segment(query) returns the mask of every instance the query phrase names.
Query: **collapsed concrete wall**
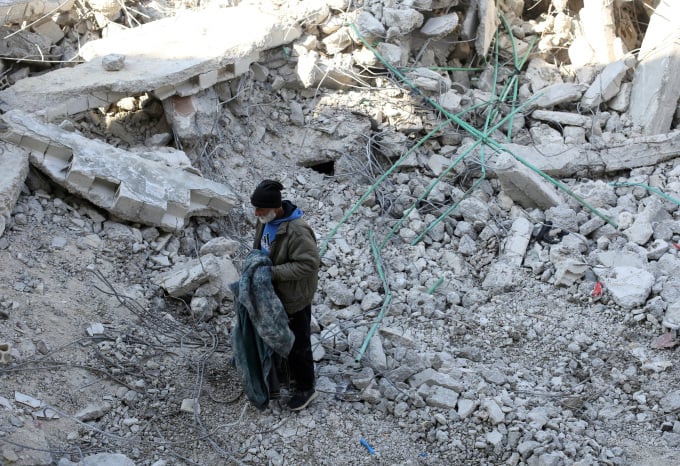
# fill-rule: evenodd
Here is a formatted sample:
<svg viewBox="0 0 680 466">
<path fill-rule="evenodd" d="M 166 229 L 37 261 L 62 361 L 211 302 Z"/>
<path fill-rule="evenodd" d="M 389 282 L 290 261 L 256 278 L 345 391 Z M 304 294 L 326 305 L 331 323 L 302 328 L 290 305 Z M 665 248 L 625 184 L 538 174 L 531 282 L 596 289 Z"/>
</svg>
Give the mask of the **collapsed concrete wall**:
<svg viewBox="0 0 680 466">
<path fill-rule="evenodd" d="M 29 151 L 31 163 L 45 173 L 54 181 L 98 206 L 125 220 L 157 226 L 167 230 L 178 230 L 184 226 L 188 218 L 197 215 L 221 216 L 227 214 L 239 198 L 227 185 L 210 181 L 183 167 L 169 166 L 163 159 L 162 153 L 155 153 L 155 160 L 111 146 L 100 141 L 88 139 L 78 134 L 38 120 L 29 114 L 14 110 L 3 115 L 2 119 L 9 127 L 3 139 Z"/>
</svg>

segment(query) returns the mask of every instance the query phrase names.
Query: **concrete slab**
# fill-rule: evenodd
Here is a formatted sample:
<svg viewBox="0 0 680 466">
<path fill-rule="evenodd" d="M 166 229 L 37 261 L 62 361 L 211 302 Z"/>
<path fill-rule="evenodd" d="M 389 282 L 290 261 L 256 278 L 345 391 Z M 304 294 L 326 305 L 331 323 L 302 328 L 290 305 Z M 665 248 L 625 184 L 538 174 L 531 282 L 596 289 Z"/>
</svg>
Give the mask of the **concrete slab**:
<svg viewBox="0 0 680 466">
<path fill-rule="evenodd" d="M 29 155 L 27 151 L 7 143 L 0 141 L 0 238 L 3 234 L 20 193 L 29 170 Z"/>
<path fill-rule="evenodd" d="M 533 208 L 538 207 L 542 209 L 547 209 L 561 204 L 564 201 L 558 192 L 556 187 L 531 169 L 523 165 L 508 154 L 504 153 L 499 156 L 494 169 L 504 192 L 518 204 L 525 208 Z"/>
<path fill-rule="evenodd" d="M 300 27 L 293 21 L 249 5 L 227 8 L 212 7 L 203 10 L 182 12 L 175 17 L 163 19 L 120 32 L 112 37 L 88 42 L 83 47 L 81 53 L 86 62 L 73 67 L 58 69 L 45 74 L 20 80 L 9 88 L 0 92 L 0 109 L 7 111 L 16 108 L 30 112 L 43 111 L 48 120 L 82 112 L 90 108 L 108 105 L 125 96 L 136 95 L 151 91 L 161 100 L 173 95 L 188 96 L 222 81 L 229 80 L 246 72 L 262 51 L 293 41 L 301 35 Z M 125 65 L 122 71 L 106 71 L 102 66 L 102 58 L 113 53 L 125 55 Z"/>
<path fill-rule="evenodd" d="M 595 175 L 648 166 L 653 166 L 680 156 L 680 131 L 674 131 L 669 133 L 632 138 L 616 143 L 610 143 L 605 147 L 597 149 L 590 144 L 578 145 L 554 144 L 538 146 L 527 146 L 515 144 L 506 144 L 502 146 L 511 153 L 549 175 L 556 177 L 565 177 L 581 174 Z M 489 174 L 495 173 L 492 165 Z"/>
<path fill-rule="evenodd" d="M 189 217 L 202 215 L 219 216 L 228 213 L 239 199 L 229 186 L 208 180 L 184 168 L 170 166 L 162 160 L 164 153 L 159 151 L 155 160 L 111 146 L 101 141 L 88 139 L 77 133 L 67 131 L 55 125 L 42 122 L 33 116 L 16 109 L 1 116 L 10 128 L 1 138 L 29 151 L 31 164 L 45 173 L 53 180 L 71 192 L 81 196 L 98 206 L 125 220 L 154 226 L 167 230 L 177 230 L 182 228 Z"/>
<path fill-rule="evenodd" d="M 31 0 L 27 1 L 15 0 L 0 0 L 0 23 L 5 25 L 14 24 L 20 24 L 41 18 L 59 12 L 66 12 L 72 9 L 76 0 Z"/>
<path fill-rule="evenodd" d="M 680 3 L 676 0 L 662 0 L 653 13 L 638 55 L 639 63 L 634 74 L 629 113 L 633 123 L 640 126 L 643 134 L 651 135 L 667 132 L 670 128 L 680 95 L 680 29 Z"/>
</svg>

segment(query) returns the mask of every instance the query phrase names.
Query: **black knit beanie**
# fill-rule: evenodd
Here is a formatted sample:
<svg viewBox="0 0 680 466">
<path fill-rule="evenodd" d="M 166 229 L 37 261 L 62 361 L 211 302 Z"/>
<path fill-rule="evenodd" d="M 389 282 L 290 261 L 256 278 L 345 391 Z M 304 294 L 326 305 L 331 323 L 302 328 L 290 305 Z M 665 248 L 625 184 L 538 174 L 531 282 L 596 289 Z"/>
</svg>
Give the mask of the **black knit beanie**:
<svg viewBox="0 0 680 466">
<path fill-rule="evenodd" d="M 250 198 L 251 203 L 254 207 L 267 208 L 277 208 L 282 206 L 281 190 L 283 189 L 283 185 L 279 182 L 274 180 L 263 180 L 256 188 Z"/>
</svg>

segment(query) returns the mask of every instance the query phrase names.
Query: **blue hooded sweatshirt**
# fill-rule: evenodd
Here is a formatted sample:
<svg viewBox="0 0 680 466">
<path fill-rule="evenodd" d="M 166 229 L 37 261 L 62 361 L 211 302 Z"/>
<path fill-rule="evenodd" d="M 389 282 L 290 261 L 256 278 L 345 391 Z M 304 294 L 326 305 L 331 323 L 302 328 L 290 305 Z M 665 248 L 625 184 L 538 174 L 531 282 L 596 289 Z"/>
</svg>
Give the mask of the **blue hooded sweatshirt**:
<svg viewBox="0 0 680 466">
<path fill-rule="evenodd" d="M 265 225 L 260 242 L 261 250 L 269 254 L 270 247 L 274 240 L 279 227 L 281 223 L 293 220 L 303 216 L 303 212 L 296 206 L 287 200 L 282 201 L 282 206 L 284 210 L 284 217 L 272 221 L 266 224 Z"/>
</svg>

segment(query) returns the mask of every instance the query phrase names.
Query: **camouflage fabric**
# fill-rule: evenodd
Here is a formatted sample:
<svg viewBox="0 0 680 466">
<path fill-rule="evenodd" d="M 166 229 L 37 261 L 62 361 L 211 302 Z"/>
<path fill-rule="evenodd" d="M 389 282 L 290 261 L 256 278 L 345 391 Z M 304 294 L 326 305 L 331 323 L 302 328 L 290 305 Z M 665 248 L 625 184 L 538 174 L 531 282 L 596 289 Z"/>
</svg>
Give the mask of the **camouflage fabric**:
<svg viewBox="0 0 680 466">
<path fill-rule="evenodd" d="M 271 280 L 271 261 L 266 253 L 254 249 L 244 260 L 240 281 L 231 284 L 230 288 L 234 295 L 234 304 L 237 321 L 232 333 L 232 345 L 235 361 L 242 374 L 245 392 L 250 401 L 261 410 L 266 406 L 269 400 L 269 389 L 268 382 L 269 374 L 273 367 L 273 352 L 287 358 L 293 345 L 294 336 L 288 325 L 288 317 L 281 302 L 275 293 Z"/>
</svg>

